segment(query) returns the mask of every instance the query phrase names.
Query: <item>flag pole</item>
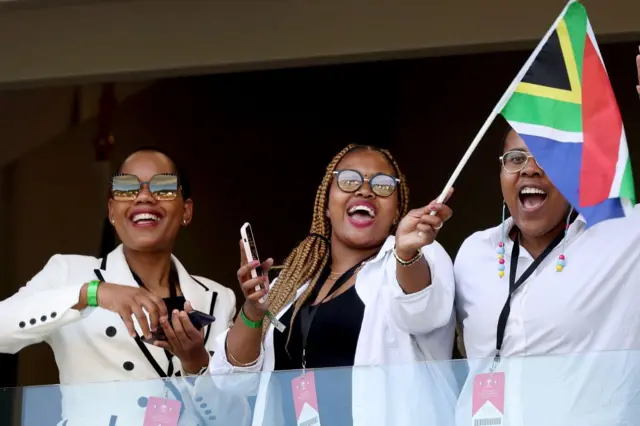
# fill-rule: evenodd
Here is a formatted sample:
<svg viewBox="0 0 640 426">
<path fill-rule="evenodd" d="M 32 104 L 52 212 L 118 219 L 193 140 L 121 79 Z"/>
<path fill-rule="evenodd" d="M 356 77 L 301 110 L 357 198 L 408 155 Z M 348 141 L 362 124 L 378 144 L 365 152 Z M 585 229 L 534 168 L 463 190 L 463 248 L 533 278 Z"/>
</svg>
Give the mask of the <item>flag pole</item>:
<svg viewBox="0 0 640 426">
<path fill-rule="evenodd" d="M 571 4 L 578 0 L 569 0 L 562 11 L 534 50 L 498 102 L 465 153 L 446 184 L 444 189 L 438 198 L 436 203 L 443 203 L 449 192 L 473 153 L 497 116 L 500 114 L 515 91 L 518 85 L 529 69 L 542 49 L 561 21 Z M 434 215 L 438 212 L 433 211 L 430 215 Z"/>
</svg>

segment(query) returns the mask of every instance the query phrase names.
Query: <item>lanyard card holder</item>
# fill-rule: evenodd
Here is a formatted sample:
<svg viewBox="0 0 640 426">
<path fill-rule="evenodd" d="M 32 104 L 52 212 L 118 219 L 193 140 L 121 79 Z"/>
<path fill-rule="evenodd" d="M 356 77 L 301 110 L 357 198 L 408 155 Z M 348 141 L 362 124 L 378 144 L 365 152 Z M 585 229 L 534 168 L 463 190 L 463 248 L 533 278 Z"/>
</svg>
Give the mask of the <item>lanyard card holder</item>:
<svg viewBox="0 0 640 426">
<path fill-rule="evenodd" d="M 472 406 L 472 426 L 504 426 L 505 388 L 505 372 L 492 372 L 479 374 L 474 377 L 473 385 Z"/>
<path fill-rule="evenodd" d="M 297 423 L 298 426 L 321 426 L 320 421 L 315 381 L 315 376 L 313 371 L 309 371 L 303 370 L 301 375 L 292 380 L 292 390 Z"/>
<path fill-rule="evenodd" d="M 148 398 L 147 406 L 144 419 L 143 426 L 177 426 L 179 421 L 181 408 L 181 403 L 180 401 L 168 399 L 168 390 L 165 384 L 165 393 L 164 398 L 152 397 Z"/>
</svg>

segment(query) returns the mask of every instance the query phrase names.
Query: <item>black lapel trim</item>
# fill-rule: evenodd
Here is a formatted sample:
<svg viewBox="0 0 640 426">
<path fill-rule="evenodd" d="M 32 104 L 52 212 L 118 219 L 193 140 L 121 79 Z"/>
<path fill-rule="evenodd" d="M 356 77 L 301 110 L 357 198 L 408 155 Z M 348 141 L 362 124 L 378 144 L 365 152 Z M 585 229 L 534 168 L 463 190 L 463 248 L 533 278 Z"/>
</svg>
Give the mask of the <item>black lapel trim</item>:
<svg viewBox="0 0 640 426">
<path fill-rule="evenodd" d="M 209 315 L 212 316 L 214 311 L 215 306 L 217 299 L 218 294 L 217 292 L 213 292 L 209 311 Z M 205 346 L 207 344 L 213 323 L 209 325 L 205 335 L 204 342 Z"/>
<path fill-rule="evenodd" d="M 204 291 L 210 291 L 210 289 L 205 285 L 194 277 L 192 275 L 191 277 L 192 279 L 202 287 L 206 290 Z"/>
<path fill-rule="evenodd" d="M 211 301 L 209 311 L 209 315 L 213 315 L 214 310 L 217 299 L 218 294 L 217 292 L 213 292 L 211 299 Z M 213 326 L 213 324 L 210 324 L 207 329 L 204 340 L 205 347 L 207 344 L 211 329 Z M 207 291 L 210 289 L 198 280 L 195 277 L 191 276 L 192 279 L 201 286 Z"/>
<path fill-rule="evenodd" d="M 218 300 L 218 292 L 215 290 L 211 296 L 211 303 L 209 306 L 209 315 L 213 315 L 213 311 L 216 306 L 216 300 Z M 209 324 L 207 327 L 207 332 L 204 336 L 204 341 L 205 347 L 209 339 L 209 335 L 211 332 L 211 327 L 213 327 L 213 324 Z M 205 291 L 209 291 L 209 287 L 203 284 L 199 281 L 191 274 L 191 279 L 198 283 L 201 287 L 205 289 Z"/>
</svg>

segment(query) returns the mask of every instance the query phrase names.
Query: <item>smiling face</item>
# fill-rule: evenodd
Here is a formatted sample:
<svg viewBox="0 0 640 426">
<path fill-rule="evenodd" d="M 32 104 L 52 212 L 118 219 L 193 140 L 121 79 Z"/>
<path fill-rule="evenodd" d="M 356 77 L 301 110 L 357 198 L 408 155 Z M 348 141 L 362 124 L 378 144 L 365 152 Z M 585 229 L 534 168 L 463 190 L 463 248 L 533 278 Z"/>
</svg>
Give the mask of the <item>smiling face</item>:
<svg viewBox="0 0 640 426">
<path fill-rule="evenodd" d="M 390 196 L 384 197 L 377 195 L 372 190 L 369 182 L 364 182 L 360 188 L 353 192 L 346 192 L 339 187 L 335 175 L 330 186 L 328 204 L 328 212 L 334 239 L 350 248 L 361 249 L 368 249 L 380 246 L 389 235 L 394 222 L 399 217 L 399 185 Z M 366 149 L 358 149 L 347 154 L 337 165 L 336 171 L 351 170 L 356 171 L 366 179 L 381 173 L 396 177 L 396 172 L 383 153 L 374 150 Z"/>
<path fill-rule="evenodd" d="M 542 169 L 532 157 L 525 143 L 517 133 L 512 130 L 508 134 L 505 141 L 504 154 L 514 151 L 525 153 L 529 156 L 525 166 L 520 171 L 513 173 L 508 172 L 503 166 L 501 170 L 500 179 L 503 196 L 511 215 L 514 219 L 515 223 L 524 235 L 532 237 L 540 237 L 557 228 L 565 219 L 569 209 L 569 205 L 567 201 L 551 182 Z M 522 156 L 517 157 L 518 167 L 522 167 Z"/>
<path fill-rule="evenodd" d="M 154 198 L 149 189 L 149 185 L 145 183 L 141 191 L 133 201 L 117 201 L 112 198 L 108 202 L 109 217 L 113 224 L 120 239 L 125 247 L 133 250 L 151 252 L 158 251 L 171 252 L 178 233 L 181 226 L 189 224 L 192 218 L 193 204 L 191 200 L 184 200 L 180 190 L 176 199 L 159 201 Z M 148 182 L 155 176 L 161 174 L 176 173 L 175 166 L 171 160 L 162 153 L 151 151 L 139 151 L 127 158 L 119 172 L 135 176 L 142 182 Z"/>
</svg>

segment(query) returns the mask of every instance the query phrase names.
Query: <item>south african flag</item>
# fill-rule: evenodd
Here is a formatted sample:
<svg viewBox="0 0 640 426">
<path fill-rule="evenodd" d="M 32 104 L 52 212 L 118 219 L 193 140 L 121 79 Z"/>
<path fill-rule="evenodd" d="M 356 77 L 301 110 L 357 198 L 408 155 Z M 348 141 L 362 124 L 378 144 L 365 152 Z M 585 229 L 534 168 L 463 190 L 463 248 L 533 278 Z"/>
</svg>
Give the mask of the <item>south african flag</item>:
<svg viewBox="0 0 640 426">
<path fill-rule="evenodd" d="M 584 5 L 572 0 L 567 5 L 552 27 L 542 40 L 512 86 L 513 91 L 501 112 L 510 125 L 517 131 L 549 178 L 565 197 L 585 218 L 589 227 L 601 221 L 625 216 L 635 204 L 635 192 L 626 136 L 619 109 Z"/>
</svg>

